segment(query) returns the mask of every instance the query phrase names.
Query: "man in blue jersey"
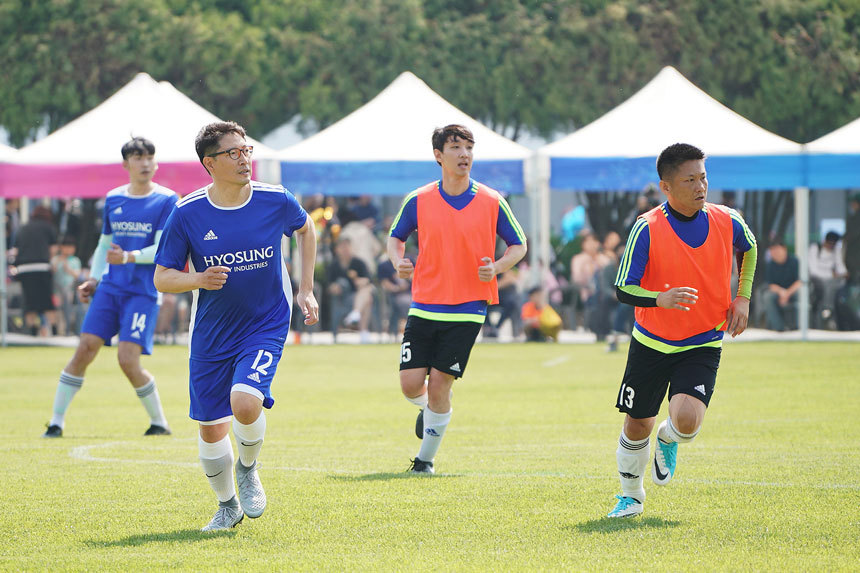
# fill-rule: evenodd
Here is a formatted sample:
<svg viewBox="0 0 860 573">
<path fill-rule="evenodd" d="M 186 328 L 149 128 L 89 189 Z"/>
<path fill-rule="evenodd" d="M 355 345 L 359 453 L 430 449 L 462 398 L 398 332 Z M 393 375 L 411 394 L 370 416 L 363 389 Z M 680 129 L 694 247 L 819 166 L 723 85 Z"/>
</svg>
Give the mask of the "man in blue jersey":
<svg viewBox="0 0 860 573">
<path fill-rule="evenodd" d="M 121 369 L 132 385 L 150 417 L 150 426 L 144 435 L 170 435 L 153 375 L 141 367 L 140 355 L 152 353 L 154 331 L 159 311 L 160 297 L 153 284 L 154 256 L 164 225 L 178 198 L 173 191 L 155 184 L 152 180 L 157 168 L 154 145 L 146 138 L 136 137 L 122 146 L 123 167 L 129 172 L 129 184 L 110 191 L 105 200 L 102 234 L 94 255 L 90 277 L 77 288 L 82 302 L 92 301 L 81 328 L 81 335 L 74 355 L 61 373 L 54 401 L 53 414 L 44 437 L 57 438 L 62 436 L 66 412 L 73 397 L 82 386 L 85 372 L 103 345 L 110 345 L 113 336 L 119 333 L 118 358 Z"/>
<path fill-rule="evenodd" d="M 690 144 L 675 144 L 664 149 L 656 162 L 661 188 L 668 201 L 643 214 L 633 224 L 615 282 L 618 301 L 635 306 L 635 320 L 626 368 L 615 406 L 626 415 L 616 454 L 622 492 L 608 518 L 632 517 L 643 513 L 645 496 L 644 475 L 649 463 L 649 438 L 668 388 L 670 414 L 659 426 L 651 476 L 656 485 L 667 485 L 675 473 L 678 444 L 692 441 L 698 433 L 714 390 L 724 332 L 736 336 L 744 331 L 748 322 L 750 296 L 757 255 L 755 238 L 736 210 L 706 202 L 708 184 L 703 152 Z M 737 294 L 729 292 L 735 250 L 744 253 Z"/>
<path fill-rule="evenodd" d="M 199 458 L 220 506 L 204 531 L 230 529 L 245 517 L 258 518 L 266 508 L 266 497 L 257 472 L 257 461 L 266 429 L 264 409 L 273 407 L 271 384 L 287 338 L 292 310 L 292 291 L 281 248 L 282 236 L 296 233 L 301 265 L 301 278 L 297 300 L 308 326 L 318 322 L 318 305 L 313 294 L 313 274 L 316 252 L 314 223 L 292 195 L 281 186 L 251 181 L 253 147 L 247 145 L 244 128 L 233 122 L 216 122 L 203 127 L 195 140 L 196 151 L 213 182 L 181 199 L 168 221 L 156 258 L 155 285 L 160 291 L 176 293 L 192 291 L 194 299 L 190 335 L 190 417 L 199 422 Z M 233 477 L 233 448 L 228 434 L 231 418 L 239 455 L 235 465 L 238 501 Z M 182 271 L 189 260 L 189 272 Z"/>
<path fill-rule="evenodd" d="M 418 453 L 412 461 L 411 473 L 434 474 L 434 459 L 451 417 L 451 391 L 454 380 L 464 375 L 471 350 L 486 318 L 488 304 L 499 304 L 496 275 L 509 271 L 527 252 L 525 234 L 504 198 L 496 191 L 471 179 L 474 138 L 470 130 L 458 124 L 435 129 L 431 139 L 434 156 L 441 169 L 441 178 L 408 194 L 391 228 L 387 244 L 387 253 L 400 278 L 412 280 L 412 304 L 409 310 L 401 348 L 400 373 L 401 390 L 407 400 L 421 408 L 416 421 L 416 435 L 423 440 Z M 415 230 L 418 234 L 419 252 L 415 264 L 405 256 L 405 242 Z M 495 258 L 496 235 L 506 241 L 507 249 L 501 257 Z"/>
</svg>

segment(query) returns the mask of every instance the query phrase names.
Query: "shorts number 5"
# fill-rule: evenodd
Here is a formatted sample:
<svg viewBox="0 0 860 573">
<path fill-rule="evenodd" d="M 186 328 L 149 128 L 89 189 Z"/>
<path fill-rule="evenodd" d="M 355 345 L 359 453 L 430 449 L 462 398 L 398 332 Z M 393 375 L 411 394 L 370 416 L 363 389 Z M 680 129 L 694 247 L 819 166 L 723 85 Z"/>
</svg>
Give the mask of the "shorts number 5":
<svg viewBox="0 0 860 573">
<path fill-rule="evenodd" d="M 410 342 L 404 342 L 401 346 L 401 363 L 406 363 L 410 361 L 412 353 L 410 347 Z"/>
</svg>

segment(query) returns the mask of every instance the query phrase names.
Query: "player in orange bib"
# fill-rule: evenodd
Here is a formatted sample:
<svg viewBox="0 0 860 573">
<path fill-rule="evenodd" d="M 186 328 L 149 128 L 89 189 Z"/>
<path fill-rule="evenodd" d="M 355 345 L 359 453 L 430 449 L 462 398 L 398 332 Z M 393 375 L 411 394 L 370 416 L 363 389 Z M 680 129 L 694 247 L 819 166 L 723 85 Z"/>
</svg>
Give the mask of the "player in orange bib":
<svg viewBox="0 0 860 573">
<path fill-rule="evenodd" d="M 474 140 L 471 130 L 459 125 L 449 125 L 434 131 L 432 141 L 434 155 L 442 170 L 442 178 L 414 191 L 407 196 L 392 226 L 387 244 L 388 255 L 400 278 L 412 279 L 412 305 L 409 311 L 401 348 L 400 373 L 401 390 L 408 401 L 421 408 L 416 423 L 416 434 L 423 441 L 410 469 L 414 473 L 434 473 L 433 461 L 451 417 L 451 391 L 454 380 L 464 374 L 471 350 L 486 317 L 488 304 L 498 304 L 497 275 L 511 269 L 526 253 L 526 239 L 522 229 L 502 196 L 496 191 L 470 178 Z M 411 233 L 418 230 L 419 254 L 415 263 L 405 257 L 405 243 Z M 503 256 L 494 261 L 496 235 L 502 237 L 508 246 Z"/>
<path fill-rule="evenodd" d="M 666 485 L 674 476 L 678 444 L 692 441 L 698 433 L 714 390 L 724 332 L 736 336 L 746 329 L 757 254 L 755 238 L 739 214 L 732 209 L 706 202 L 708 184 L 703 151 L 689 144 L 675 144 L 664 149 L 657 161 L 661 189 L 669 200 L 639 217 L 632 227 L 615 283 L 618 301 L 635 306 L 635 320 L 626 368 L 615 406 L 626 415 L 616 454 L 622 492 L 608 518 L 633 517 L 642 513 L 645 499 L 644 476 L 649 464 L 649 438 L 668 388 L 669 416 L 659 426 L 651 476 L 656 485 Z M 737 293 L 733 299 L 730 284 L 734 251 L 744 252 Z"/>
</svg>

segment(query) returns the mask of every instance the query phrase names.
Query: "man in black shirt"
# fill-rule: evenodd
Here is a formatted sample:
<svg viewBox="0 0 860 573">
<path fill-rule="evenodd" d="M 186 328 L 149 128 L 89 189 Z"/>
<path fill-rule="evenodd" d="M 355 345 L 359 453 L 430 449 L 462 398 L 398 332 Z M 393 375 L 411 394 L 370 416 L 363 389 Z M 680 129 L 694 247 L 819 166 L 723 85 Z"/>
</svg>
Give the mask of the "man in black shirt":
<svg viewBox="0 0 860 573">
<path fill-rule="evenodd" d="M 794 330 L 796 315 L 797 292 L 801 285 L 799 278 L 798 262 L 795 256 L 789 254 L 785 245 L 777 241 L 768 248 L 770 259 L 766 264 L 765 273 L 765 281 L 767 285 L 767 290 L 764 296 L 766 311 L 766 322 L 769 329 L 780 331 L 785 331 L 788 324 Z"/>
<path fill-rule="evenodd" d="M 372 309 L 374 288 L 366 264 L 361 260 L 353 255 L 350 240 L 341 237 L 335 244 L 334 249 L 335 256 L 327 268 L 326 277 L 328 284 L 327 291 L 331 298 L 331 330 L 336 339 L 341 318 L 346 326 L 358 327 L 362 343 L 370 342 L 368 328 Z"/>
</svg>

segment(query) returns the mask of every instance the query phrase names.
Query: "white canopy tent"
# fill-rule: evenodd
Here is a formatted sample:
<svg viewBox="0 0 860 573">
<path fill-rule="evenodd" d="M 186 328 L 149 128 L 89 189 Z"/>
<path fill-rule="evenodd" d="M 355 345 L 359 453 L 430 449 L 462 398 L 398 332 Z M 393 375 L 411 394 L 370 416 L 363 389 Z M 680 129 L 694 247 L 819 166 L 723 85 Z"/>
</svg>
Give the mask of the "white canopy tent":
<svg viewBox="0 0 860 573">
<path fill-rule="evenodd" d="M 195 153 L 194 140 L 201 126 L 220 119 L 196 103 L 167 82 L 158 82 L 145 73 L 139 73 L 127 84 L 99 105 L 46 137 L 20 150 L 14 159 L 15 165 L 7 166 L 3 173 L 6 197 L 22 196 L 101 197 L 112 187 L 127 182 L 127 176 L 121 168 L 120 147 L 133 136 L 142 136 L 154 142 L 160 168 L 155 180 L 182 193 L 187 193 L 210 180 Z M 249 137 L 249 143 L 255 146 L 255 160 L 275 159 L 276 152 Z M 265 173 L 262 178 L 271 181 L 273 173 Z"/>
<path fill-rule="evenodd" d="M 835 189 L 848 188 L 855 189 L 860 188 L 860 117 L 844 126 L 805 145 L 808 154 L 808 187 L 812 189 Z"/>
<path fill-rule="evenodd" d="M 658 180 L 655 167 L 656 157 L 662 149 L 676 142 L 687 142 L 702 148 L 708 157 L 710 186 L 715 189 L 794 189 L 796 213 L 808 214 L 808 190 L 805 186 L 802 146 L 765 130 L 715 100 L 688 80 L 673 67 L 665 67 L 636 94 L 600 118 L 560 140 L 542 147 L 537 154 L 537 169 L 543 207 L 540 228 L 547 230 L 541 238 L 540 253 L 545 257 L 549 257 L 549 188 L 594 191 L 621 190 L 640 190 Z M 795 216 L 796 234 L 803 286 L 800 298 L 800 326 L 805 339 L 808 326 L 808 267 L 804 258 L 808 241 L 808 216 Z"/>
<path fill-rule="evenodd" d="M 494 132 L 449 103 L 408 70 L 402 73 L 386 88 L 366 104 L 326 129 L 280 152 L 283 184 L 296 193 L 322 193 L 330 195 L 402 195 L 439 176 L 439 169 L 432 155 L 431 136 L 434 128 L 454 123 L 462 124 L 471 129 L 476 139 L 473 174 L 475 178 L 503 192 L 519 193 L 524 190 L 524 160 L 532 154 L 528 149 Z"/>
</svg>

